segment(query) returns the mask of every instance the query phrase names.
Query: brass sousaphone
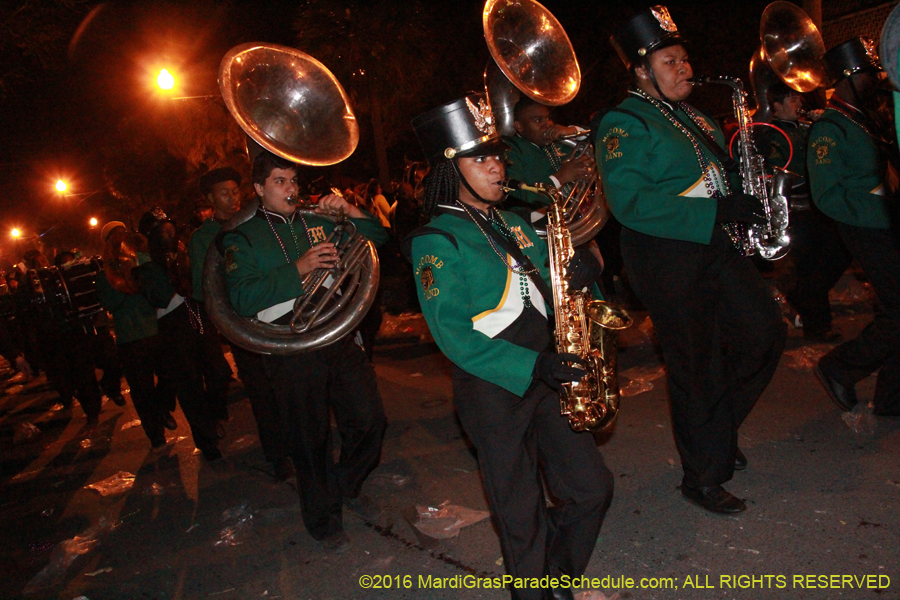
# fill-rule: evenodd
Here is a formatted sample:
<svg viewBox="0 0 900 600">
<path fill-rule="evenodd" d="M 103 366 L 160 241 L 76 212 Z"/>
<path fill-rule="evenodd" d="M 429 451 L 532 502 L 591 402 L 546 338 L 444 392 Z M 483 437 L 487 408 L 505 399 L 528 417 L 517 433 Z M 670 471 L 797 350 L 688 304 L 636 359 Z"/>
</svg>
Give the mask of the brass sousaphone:
<svg viewBox="0 0 900 600">
<path fill-rule="evenodd" d="M 513 122 L 513 109 L 521 93 L 544 105 L 557 106 L 570 102 L 578 93 L 581 83 L 581 73 L 573 47 L 564 29 L 552 13 L 535 0 L 487 0 L 483 10 L 483 26 L 485 39 L 494 62 L 485 69 L 486 92 L 496 121 L 497 130 L 503 135 L 514 135 Z M 567 195 L 564 211 L 573 242 L 577 246 L 586 243 L 592 239 L 608 220 L 609 212 L 598 177 L 579 182 Z M 576 152 L 593 151 L 589 148 L 579 148 Z"/>
<path fill-rule="evenodd" d="M 269 44 L 251 43 L 232 48 L 222 59 L 219 74 L 219 85 L 228 110 L 248 136 L 261 147 L 290 161 L 309 166 L 328 166 L 344 160 L 355 150 L 359 137 L 358 125 L 342 86 L 322 63 L 297 49 Z M 219 330 L 232 342 L 251 351 L 264 354 L 288 355 L 320 348 L 335 343 L 357 327 L 373 303 L 380 275 L 378 258 L 373 244 L 358 233 L 350 220 L 339 216 L 330 218 L 336 222 L 334 238 L 340 254 L 338 267 L 314 271 L 304 282 L 306 293 L 295 301 L 291 325 L 277 325 L 239 316 L 231 304 L 225 284 L 224 259 L 214 243 L 209 250 L 204 265 L 203 282 L 207 311 Z M 223 227 L 228 231 L 250 219 L 258 208 L 257 202 L 250 202 Z M 312 215 L 314 207 L 306 207 L 300 211 Z"/>
<path fill-rule="evenodd" d="M 789 2 L 777 1 L 768 5 L 762 15 L 760 26 L 760 47 L 750 60 L 750 77 L 757 106 L 753 119 L 757 122 L 769 122 L 772 118 L 771 107 L 768 100 L 768 91 L 772 84 L 780 80 L 790 88 L 801 93 L 811 92 L 823 84 L 826 77 L 824 63 L 825 46 L 821 35 L 809 16 L 802 9 Z"/>
</svg>

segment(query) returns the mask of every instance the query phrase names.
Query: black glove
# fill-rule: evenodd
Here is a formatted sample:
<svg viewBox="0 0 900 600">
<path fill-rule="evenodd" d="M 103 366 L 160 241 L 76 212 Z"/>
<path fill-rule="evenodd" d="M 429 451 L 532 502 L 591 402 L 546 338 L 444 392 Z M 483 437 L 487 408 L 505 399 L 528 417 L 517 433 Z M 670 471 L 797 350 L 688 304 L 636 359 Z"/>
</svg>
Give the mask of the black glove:
<svg viewBox="0 0 900 600">
<path fill-rule="evenodd" d="M 766 223 L 762 204 L 757 198 L 751 195 L 742 193 L 736 193 L 717 199 L 717 206 L 715 222 L 720 223 L 738 222 L 742 223 L 762 225 Z"/>
<path fill-rule="evenodd" d="M 572 290 L 580 290 L 594 282 L 599 278 L 602 272 L 602 267 L 590 251 L 586 248 L 577 248 L 568 264 L 567 271 L 569 278 L 569 288 Z"/>
<path fill-rule="evenodd" d="M 566 353 L 560 354 L 550 351 L 543 351 L 538 356 L 531 376 L 542 381 L 556 390 L 560 390 L 563 383 L 577 381 L 585 375 L 585 369 L 568 365 L 569 362 L 585 366 L 584 362 L 578 355 Z"/>
</svg>

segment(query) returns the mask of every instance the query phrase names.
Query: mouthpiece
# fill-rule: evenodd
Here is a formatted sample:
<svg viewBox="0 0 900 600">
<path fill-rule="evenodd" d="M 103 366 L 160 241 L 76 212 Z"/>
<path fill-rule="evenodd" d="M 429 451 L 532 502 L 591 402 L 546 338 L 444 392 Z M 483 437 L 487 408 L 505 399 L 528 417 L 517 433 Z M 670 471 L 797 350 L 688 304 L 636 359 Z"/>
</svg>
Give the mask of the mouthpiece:
<svg viewBox="0 0 900 600">
<path fill-rule="evenodd" d="M 537 193 L 541 193 L 545 190 L 543 184 L 539 184 L 529 185 L 514 179 L 504 179 L 501 184 L 502 188 L 506 193 L 519 190 L 527 191 Z"/>
</svg>

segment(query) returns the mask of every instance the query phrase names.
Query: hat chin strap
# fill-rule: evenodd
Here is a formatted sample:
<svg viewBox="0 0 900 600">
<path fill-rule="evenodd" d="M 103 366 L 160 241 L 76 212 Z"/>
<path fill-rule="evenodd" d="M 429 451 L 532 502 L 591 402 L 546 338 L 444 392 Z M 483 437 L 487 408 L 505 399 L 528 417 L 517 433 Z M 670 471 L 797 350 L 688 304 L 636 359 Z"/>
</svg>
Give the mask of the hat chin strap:
<svg viewBox="0 0 900 600">
<path fill-rule="evenodd" d="M 478 194 L 469 183 L 464 176 L 461 171 L 458 164 L 458 159 L 455 158 L 450 160 L 462 183 L 469 193 L 479 202 L 492 206 L 499 204 L 502 200 L 493 201 L 485 199 Z"/>
<path fill-rule="evenodd" d="M 659 95 L 660 99 L 669 104 L 674 106 L 675 102 L 668 98 L 661 90 L 654 72 L 646 55 L 642 59 L 642 65 L 648 73 L 648 76 L 655 89 Z"/>
</svg>

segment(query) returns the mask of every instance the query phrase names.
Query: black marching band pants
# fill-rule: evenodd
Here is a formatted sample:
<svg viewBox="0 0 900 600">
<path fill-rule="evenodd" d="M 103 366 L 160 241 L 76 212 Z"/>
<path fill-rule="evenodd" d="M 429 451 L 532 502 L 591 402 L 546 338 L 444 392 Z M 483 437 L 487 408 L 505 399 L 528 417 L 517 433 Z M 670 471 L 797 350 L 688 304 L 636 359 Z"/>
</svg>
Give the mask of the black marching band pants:
<svg viewBox="0 0 900 600">
<path fill-rule="evenodd" d="M 262 356 L 244 349 L 232 343 L 231 348 L 239 376 L 244 386 L 257 426 L 260 443 L 265 458 L 268 462 L 275 463 L 289 455 L 286 446 L 287 410 L 282 399 L 276 397 L 268 378 Z"/>
<path fill-rule="evenodd" d="M 832 324 L 831 308 L 828 294 L 850 265 L 851 257 L 841 240 L 833 221 L 812 205 L 809 209 L 792 210 L 790 217 L 792 247 L 790 253 L 795 269 L 795 284 L 784 293 L 788 301 L 796 309 L 802 320 L 804 335 L 820 335 L 830 331 Z"/>
<path fill-rule="evenodd" d="M 335 344 L 309 352 L 287 356 L 263 355 L 263 363 L 274 393 L 286 405 L 288 427 L 286 443 L 296 471 L 303 519 L 307 530 L 314 539 L 322 540 L 343 530 L 342 519 L 343 498 L 357 498 L 365 479 L 379 464 L 386 419 L 373 368 L 362 349 L 355 343 L 355 335 L 348 335 Z M 333 412 L 341 440 L 340 460 L 336 465 L 333 460 L 330 416 Z"/>
<path fill-rule="evenodd" d="M 856 338 L 847 341 L 834 348 L 821 359 L 820 366 L 844 386 L 851 387 L 877 370 L 878 374 L 874 398 L 874 412 L 881 415 L 900 416 L 900 246 L 897 239 L 897 233 L 892 229 L 861 228 L 837 222 L 838 229 L 848 249 L 873 286 L 881 310 Z"/>
<path fill-rule="evenodd" d="M 475 448 L 492 519 L 499 535 L 506 571 L 514 577 L 538 578 L 548 575 L 582 576 L 588 564 L 613 493 L 613 476 L 606 466 L 591 433 L 574 433 L 561 413 L 558 394 L 542 383 L 534 382 L 522 398 L 455 367 L 453 378 L 454 400 L 462 426 Z M 539 600 L 546 597 L 547 589 L 510 589 L 513 598 Z M 547 508 L 541 480 L 542 473 L 554 503 L 553 508 Z"/>
<path fill-rule="evenodd" d="M 662 349 L 667 371 L 674 435 L 684 471 L 683 485 L 693 488 L 720 485 L 730 480 L 733 474 L 738 430 L 774 374 L 785 343 L 786 329 L 779 309 L 762 277 L 749 259 L 741 256 L 720 226 L 716 224 L 710 245 L 653 237 L 623 227 L 621 238 L 623 259 L 633 289 L 648 311 Z"/>
</svg>

